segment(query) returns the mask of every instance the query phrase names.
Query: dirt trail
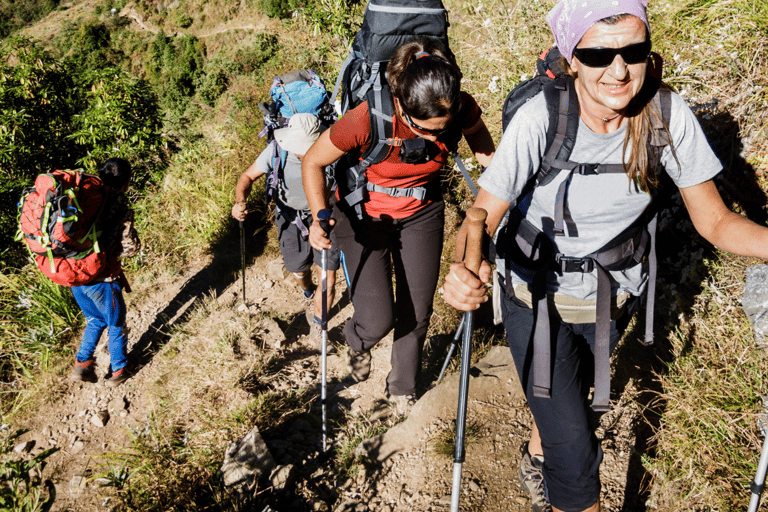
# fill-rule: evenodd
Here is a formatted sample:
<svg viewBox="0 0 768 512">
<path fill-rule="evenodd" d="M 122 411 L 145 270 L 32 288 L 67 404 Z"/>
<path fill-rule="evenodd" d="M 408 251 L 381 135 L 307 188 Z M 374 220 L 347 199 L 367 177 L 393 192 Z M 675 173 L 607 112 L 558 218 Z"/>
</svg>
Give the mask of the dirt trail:
<svg viewBox="0 0 768 512">
<path fill-rule="evenodd" d="M 58 495 L 53 510 L 110 510 L 113 492 L 103 474 L 111 467 L 106 456 L 123 451 L 131 445 L 131 437 L 149 428 L 158 399 L 157 383 L 170 388 L 175 384 L 163 363 L 170 356 L 161 351 L 172 329 L 184 328 L 197 304 L 213 300 L 218 305 L 206 320 L 214 329 L 223 329 L 240 302 L 240 280 L 235 278 L 226 285 L 212 281 L 210 270 L 217 262 L 207 260 L 198 262 L 175 279 L 156 282 L 129 303 L 129 351 L 140 360 L 138 372 L 120 388 L 108 389 L 100 382 L 96 384 L 69 383 L 65 378 L 51 385 L 50 398 L 25 425 L 31 430 L 20 441 L 33 440 L 37 451 L 54 446 L 61 449 L 49 459 L 46 475 L 54 481 Z M 451 455 L 436 455 L 434 438 L 455 420 L 457 375 L 448 375 L 442 385 L 426 394 L 417 404 L 409 420 L 396 426 L 391 435 L 367 440 L 357 451 L 368 460 L 355 478 L 338 482 L 336 473 L 320 455 L 319 415 L 317 410 L 289 422 L 279 435 L 264 436 L 277 463 L 296 465 L 296 482 L 290 492 L 264 498 L 275 510 L 384 511 L 448 511 L 453 463 Z M 485 365 L 491 370 L 473 370 L 468 418 L 473 428 L 463 472 L 462 510 L 522 512 L 529 509 L 528 499 L 516 482 L 520 446 L 528 437 L 531 419 L 505 348 L 499 346 Z M 255 350 L 277 350 L 283 368 L 271 383 L 273 389 L 291 391 L 319 380 L 319 357 L 309 348 L 308 329 L 296 286 L 277 260 L 260 257 L 246 271 L 249 310 L 289 319 L 278 332 L 263 336 L 263 347 L 235 347 L 233 359 L 224 364 L 245 367 Z M 388 429 L 397 424 L 383 395 L 391 348 L 391 335 L 374 348 L 372 376 L 363 383 L 353 383 L 347 375 L 340 337 L 341 327 L 353 310 L 341 292 L 329 324 L 329 336 L 338 349 L 327 358 L 330 403 L 331 441 L 336 447 L 346 440 L 345 423 L 357 418 Z M 633 428 L 638 412 L 630 404 L 620 403 L 602 418 L 599 432 L 606 454 L 602 469 L 605 510 L 610 512 L 646 510 L 632 491 L 638 491 L 639 481 L 631 485 L 626 499 L 627 474 L 638 473 Z M 223 398 L 231 409 L 247 403 L 254 395 L 243 389 L 235 389 Z M 100 375 L 104 374 L 109 361 L 103 339 L 96 356 Z M 195 361 L 197 346 L 188 343 L 174 358 Z M 199 375 L 200 387 L 219 375 Z M 190 333 L 191 338 L 205 334 Z"/>
</svg>

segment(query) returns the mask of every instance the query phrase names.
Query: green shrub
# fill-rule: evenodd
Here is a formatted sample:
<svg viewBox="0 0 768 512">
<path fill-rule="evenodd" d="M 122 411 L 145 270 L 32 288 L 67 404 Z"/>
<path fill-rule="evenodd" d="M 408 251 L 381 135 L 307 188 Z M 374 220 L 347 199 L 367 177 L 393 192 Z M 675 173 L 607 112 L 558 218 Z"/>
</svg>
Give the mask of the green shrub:
<svg viewBox="0 0 768 512">
<path fill-rule="evenodd" d="M 259 7 L 261 11 L 269 17 L 274 18 L 289 18 L 293 12 L 304 6 L 305 2 L 302 0 L 259 0 Z"/>
<path fill-rule="evenodd" d="M 158 151 L 162 144 L 160 113 L 155 95 L 146 81 L 132 78 L 118 68 L 108 68 L 93 73 L 86 77 L 85 107 L 73 117 L 72 133 L 66 138 L 87 149 L 77 161 L 78 166 L 86 168 L 95 168 L 101 162 L 110 157 L 121 157 L 132 162 L 143 162 L 153 157 Z M 142 169 L 138 168 L 134 171 L 136 183 L 141 186 L 149 180 L 150 176 L 141 173 Z"/>
<path fill-rule="evenodd" d="M 262 32 L 257 34 L 254 39 L 253 43 L 249 46 L 242 47 L 237 50 L 234 57 L 234 62 L 239 65 L 244 73 L 250 73 L 261 67 L 273 58 L 279 52 L 281 47 L 277 35 Z"/>
<path fill-rule="evenodd" d="M 177 11 L 175 18 L 175 24 L 181 28 L 187 28 L 192 25 L 193 21 L 192 17 L 185 12 Z"/>
</svg>

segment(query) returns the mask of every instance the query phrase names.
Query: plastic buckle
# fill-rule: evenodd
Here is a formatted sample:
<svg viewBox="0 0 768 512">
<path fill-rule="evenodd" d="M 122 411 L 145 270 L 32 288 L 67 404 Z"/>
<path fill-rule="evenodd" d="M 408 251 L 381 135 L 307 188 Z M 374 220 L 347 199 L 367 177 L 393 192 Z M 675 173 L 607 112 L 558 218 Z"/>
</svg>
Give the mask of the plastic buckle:
<svg viewBox="0 0 768 512">
<path fill-rule="evenodd" d="M 594 175 L 598 174 L 597 171 L 599 164 L 591 163 L 589 164 L 580 164 L 576 170 L 577 173 L 581 175 Z"/>
<path fill-rule="evenodd" d="M 594 261 L 590 258 L 580 258 L 561 256 L 558 259 L 560 267 L 560 271 L 564 273 L 573 273 L 577 272 L 584 273 L 589 273 L 593 271 L 594 267 Z"/>
</svg>

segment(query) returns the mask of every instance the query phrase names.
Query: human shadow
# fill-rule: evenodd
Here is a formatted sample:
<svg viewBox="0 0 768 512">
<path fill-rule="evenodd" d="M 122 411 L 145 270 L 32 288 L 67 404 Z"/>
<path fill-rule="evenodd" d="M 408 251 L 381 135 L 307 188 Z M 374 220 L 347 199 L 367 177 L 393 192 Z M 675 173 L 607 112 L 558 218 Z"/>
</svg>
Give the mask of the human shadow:
<svg viewBox="0 0 768 512">
<path fill-rule="evenodd" d="M 646 503 L 650 495 L 652 477 L 642 464 L 642 456 L 654 457 L 653 435 L 658 429 L 666 407 L 660 377 L 666 374 L 675 352 L 669 337 L 674 333 L 682 344 L 681 355 L 689 353 L 697 333 L 695 324 L 684 330 L 678 329 L 680 315 L 691 316 L 697 295 L 702 294 L 709 272 L 703 261 L 715 255 L 715 248 L 697 234 L 688 216 L 679 193 L 671 183 L 664 185 L 667 198 L 660 214 L 657 253 L 659 262 L 654 332 L 655 343 L 651 346 L 642 345 L 645 326 L 644 308 L 638 312 L 633 328 L 629 330 L 616 350 L 612 394 L 617 400 L 631 380 L 637 392 L 633 398 L 643 412 L 643 420 L 634 424 L 635 443 L 629 462 L 622 512 L 646 511 Z M 744 158 L 738 123 L 729 112 L 716 110 L 716 103 L 692 106 L 704 130 L 710 144 L 723 165 L 723 172 L 715 178 L 715 182 L 727 206 L 764 226 L 768 217 L 765 208 L 768 198 L 760 186 L 754 169 Z"/>
<path fill-rule="evenodd" d="M 187 322 L 196 304 L 206 296 L 211 294 L 218 295 L 240 278 L 242 269 L 240 240 L 241 234 L 239 223 L 232 218 L 210 246 L 211 261 L 189 277 L 173 299 L 159 312 L 127 354 L 135 372 L 144 367 L 161 348 L 170 340 L 173 329 Z M 245 266 L 249 266 L 263 253 L 267 243 L 269 222 L 264 208 L 264 214 L 252 214 L 243 223 L 242 231 L 245 241 Z"/>
</svg>

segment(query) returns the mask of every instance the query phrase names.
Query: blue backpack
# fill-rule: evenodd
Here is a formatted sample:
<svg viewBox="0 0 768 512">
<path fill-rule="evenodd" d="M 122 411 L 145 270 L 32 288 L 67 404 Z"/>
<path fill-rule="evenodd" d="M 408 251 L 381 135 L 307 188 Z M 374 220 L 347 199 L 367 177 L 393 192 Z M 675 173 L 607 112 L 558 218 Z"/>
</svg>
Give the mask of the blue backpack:
<svg viewBox="0 0 768 512">
<path fill-rule="evenodd" d="M 287 126 L 289 118 L 293 115 L 299 113 L 310 113 L 318 117 L 323 126 L 328 127 L 336 120 L 335 112 L 329 100 L 329 94 L 322 79 L 312 69 L 306 69 L 283 74 L 274 78 L 270 91 L 271 102 L 260 102 L 258 106 L 264 116 L 264 129 L 259 133 L 259 137 L 267 136 L 267 142 L 275 146 L 273 153 L 272 172 L 266 177 L 265 190 L 267 203 L 278 196 L 277 187 L 285 187 L 283 173 L 287 152 L 279 147 L 274 137 L 274 130 Z"/>
</svg>

